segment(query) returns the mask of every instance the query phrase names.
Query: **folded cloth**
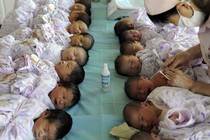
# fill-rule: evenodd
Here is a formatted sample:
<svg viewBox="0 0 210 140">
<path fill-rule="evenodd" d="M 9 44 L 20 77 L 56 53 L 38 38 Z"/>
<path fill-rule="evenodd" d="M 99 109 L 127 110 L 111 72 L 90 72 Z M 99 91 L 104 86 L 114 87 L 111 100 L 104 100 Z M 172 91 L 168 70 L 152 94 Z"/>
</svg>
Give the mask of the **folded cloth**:
<svg viewBox="0 0 210 140">
<path fill-rule="evenodd" d="M 109 133 L 110 134 L 116 137 L 119 137 L 119 140 L 129 140 L 135 133 L 139 132 L 139 130 L 132 127 L 128 126 L 126 122 L 125 122 L 120 125 L 113 127 Z"/>
</svg>

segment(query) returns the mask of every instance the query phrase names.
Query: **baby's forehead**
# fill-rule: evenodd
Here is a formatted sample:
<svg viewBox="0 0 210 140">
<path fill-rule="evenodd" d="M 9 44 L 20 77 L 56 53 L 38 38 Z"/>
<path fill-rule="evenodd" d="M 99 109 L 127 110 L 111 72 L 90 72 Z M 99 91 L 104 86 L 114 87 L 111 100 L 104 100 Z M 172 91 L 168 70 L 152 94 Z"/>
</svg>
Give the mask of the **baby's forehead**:
<svg viewBox="0 0 210 140">
<path fill-rule="evenodd" d="M 133 22 L 132 18 L 126 17 L 128 18 L 123 18 L 118 22 L 122 22 L 120 23 L 125 22 Z"/>
</svg>

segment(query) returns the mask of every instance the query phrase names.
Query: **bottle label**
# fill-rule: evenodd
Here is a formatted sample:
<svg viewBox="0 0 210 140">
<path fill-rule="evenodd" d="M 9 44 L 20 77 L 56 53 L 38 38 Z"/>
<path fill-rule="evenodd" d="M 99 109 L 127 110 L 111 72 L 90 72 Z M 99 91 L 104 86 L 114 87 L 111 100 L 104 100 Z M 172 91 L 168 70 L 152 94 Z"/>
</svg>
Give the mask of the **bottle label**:
<svg viewBox="0 0 210 140">
<path fill-rule="evenodd" d="M 105 75 L 107 76 L 101 75 L 101 80 L 102 88 L 108 88 L 110 85 L 110 75 Z"/>
</svg>

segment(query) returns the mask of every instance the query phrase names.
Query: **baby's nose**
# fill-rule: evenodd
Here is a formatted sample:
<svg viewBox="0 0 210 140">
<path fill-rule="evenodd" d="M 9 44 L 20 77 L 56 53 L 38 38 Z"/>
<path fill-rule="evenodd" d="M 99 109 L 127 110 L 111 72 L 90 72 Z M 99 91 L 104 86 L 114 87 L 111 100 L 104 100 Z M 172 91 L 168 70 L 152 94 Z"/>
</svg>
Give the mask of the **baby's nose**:
<svg viewBox="0 0 210 140">
<path fill-rule="evenodd" d="M 57 103 L 59 104 L 63 104 L 63 100 L 61 99 L 57 99 Z"/>
</svg>

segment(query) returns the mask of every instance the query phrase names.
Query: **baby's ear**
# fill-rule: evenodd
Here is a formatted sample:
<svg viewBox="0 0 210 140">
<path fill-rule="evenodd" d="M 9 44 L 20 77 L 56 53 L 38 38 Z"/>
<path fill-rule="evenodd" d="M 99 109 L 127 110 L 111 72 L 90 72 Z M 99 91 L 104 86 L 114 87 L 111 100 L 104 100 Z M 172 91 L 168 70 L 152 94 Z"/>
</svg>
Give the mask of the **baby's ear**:
<svg viewBox="0 0 210 140">
<path fill-rule="evenodd" d="M 149 79 L 145 76 L 141 76 L 140 78 L 143 79 Z"/>
<path fill-rule="evenodd" d="M 41 116 L 43 117 L 47 117 L 50 113 L 50 111 L 48 109 L 46 110 L 43 112 L 42 112 Z"/>
</svg>

